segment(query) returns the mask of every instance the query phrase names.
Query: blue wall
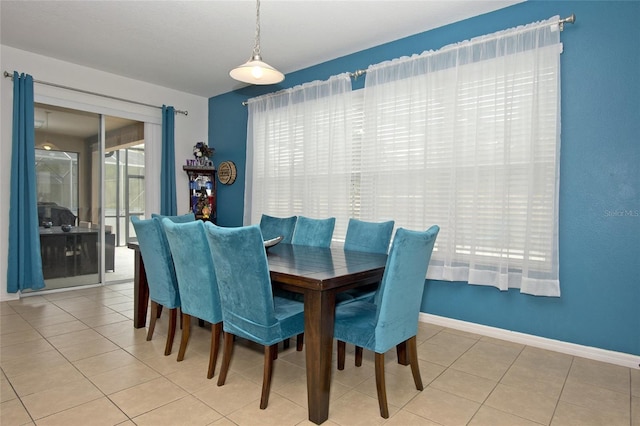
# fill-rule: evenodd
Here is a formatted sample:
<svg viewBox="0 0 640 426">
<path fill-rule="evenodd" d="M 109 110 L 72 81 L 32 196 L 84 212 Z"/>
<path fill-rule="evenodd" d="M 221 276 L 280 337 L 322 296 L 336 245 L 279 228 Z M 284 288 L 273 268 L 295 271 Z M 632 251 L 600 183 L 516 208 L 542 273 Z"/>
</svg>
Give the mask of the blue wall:
<svg viewBox="0 0 640 426">
<path fill-rule="evenodd" d="M 211 98 L 209 104 L 209 142 L 217 149 L 216 159 L 234 161 L 238 167 L 239 176 L 235 184 L 227 187 L 219 185 L 218 216 L 220 225 L 233 226 L 242 225 L 247 111 L 241 102 L 251 97 L 348 71 L 365 68 L 371 64 L 440 47 L 481 35 L 559 15 L 563 17 L 576 13 L 576 24 L 567 26 L 561 37 L 564 44 L 562 59 L 562 134 L 560 200 L 560 280 L 562 294 L 560 298 L 534 297 L 514 291 L 501 292 L 494 288 L 447 282 L 427 281 L 422 311 L 437 315 L 593 347 L 640 355 L 640 48 L 640 2 L 584 1 L 559 2 L 529 1 L 488 14 L 463 21 L 340 58 L 287 75 L 283 85 L 278 87 L 250 87 Z M 354 83 L 354 88 L 362 88 L 363 78 Z"/>
</svg>

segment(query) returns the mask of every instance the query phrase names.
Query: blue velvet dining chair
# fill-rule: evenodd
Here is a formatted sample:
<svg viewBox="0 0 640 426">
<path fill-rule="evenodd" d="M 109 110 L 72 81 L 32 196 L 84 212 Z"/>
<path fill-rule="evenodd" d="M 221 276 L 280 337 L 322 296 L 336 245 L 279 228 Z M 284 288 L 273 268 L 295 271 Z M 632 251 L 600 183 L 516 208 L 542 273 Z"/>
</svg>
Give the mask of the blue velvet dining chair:
<svg viewBox="0 0 640 426">
<path fill-rule="evenodd" d="M 372 253 L 387 254 L 395 222 L 393 220 L 382 222 L 368 222 L 350 217 L 345 239 L 344 249 Z"/>
<path fill-rule="evenodd" d="M 144 262 L 149 291 L 149 297 L 151 304 L 150 324 L 147 336 L 148 342 L 152 338 L 158 316 L 162 306 L 170 310 L 169 325 L 164 355 L 171 355 L 176 326 L 177 310 L 180 306 L 180 298 L 175 270 L 168 242 L 159 218 L 143 220 L 133 216 L 131 220 L 139 243 L 140 253 Z"/>
<path fill-rule="evenodd" d="M 416 389 L 423 389 L 418 363 L 416 339 L 418 328 L 418 321 L 427 270 L 439 228 L 435 225 L 423 232 L 412 231 L 400 228 L 396 231 L 379 290 L 381 294 L 378 305 L 372 300 L 360 300 L 336 306 L 334 329 L 334 336 L 338 343 L 338 370 L 344 369 L 345 351 L 345 342 L 375 352 L 375 371 L 380 413 L 383 418 L 389 417 L 386 393 L 384 366 L 384 354 L 398 344 L 405 343 Z"/>
<path fill-rule="evenodd" d="M 297 216 L 285 217 L 276 217 L 262 214 L 260 222 L 260 228 L 264 240 L 269 240 L 281 236 L 283 237 L 281 243 L 287 244 L 291 243 L 293 234 L 297 220 Z"/>
<path fill-rule="evenodd" d="M 369 222 L 351 218 L 349 221 L 344 246 L 344 250 L 360 251 L 370 253 L 387 254 L 395 222 L 393 220 L 382 222 Z M 338 303 L 345 303 L 356 300 L 363 299 L 374 298 L 377 290 L 368 286 L 364 289 L 356 288 L 338 294 Z M 378 287 L 377 283 L 372 287 Z"/>
<path fill-rule="evenodd" d="M 191 212 L 181 215 L 162 215 L 160 214 L 152 213 L 151 217 L 153 218 L 157 217 L 162 220 L 164 218 L 166 218 L 170 220 L 175 223 L 180 223 L 191 222 L 195 221 L 195 214 Z"/>
<path fill-rule="evenodd" d="M 296 223 L 291 243 L 294 244 L 321 247 L 330 247 L 335 225 L 336 219 L 333 217 L 325 219 L 317 219 L 299 216 Z"/>
<path fill-rule="evenodd" d="M 222 228 L 207 222 L 205 228 L 212 254 L 220 293 L 223 316 L 224 344 L 222 365 L 217 384 L 221 386 L 225 384 L 231 358 L 234 336 L 244 338 L 264 346 L 264 372 L 260 408 L 267 408 L 274 359 L 277 358 L 277 344 L 304 331 L 304 308 L 302 303 L 289 299 L 273 296 L 267 258 L 259 225 L 235 228 Z"/>
<path fill-rule="evenodd" d="M 222 327 L 222 313 L 218 288 L 212 257 L 202 221 L 195 221 L 180 223 L 176 223 L 166 216 L 162 221 L 173 259 L 181 301 L 182 323 L 183 323 L 181 341 L 177 361 L 183 361 L 190 335 L 191 323 L 191 316 L 211 323 L 211 340 L 207 378 L 212 378 L 214 374 L 217 358 Z"/>
</svg>

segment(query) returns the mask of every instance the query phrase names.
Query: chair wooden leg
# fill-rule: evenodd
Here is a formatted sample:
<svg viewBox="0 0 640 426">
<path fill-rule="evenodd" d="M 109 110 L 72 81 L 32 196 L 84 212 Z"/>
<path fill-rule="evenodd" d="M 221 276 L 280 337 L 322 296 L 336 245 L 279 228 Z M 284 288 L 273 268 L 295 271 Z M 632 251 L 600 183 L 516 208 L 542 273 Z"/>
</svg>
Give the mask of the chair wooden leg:
<svg viewBox="0 0 640 426">
<path fill-rule="evenodd" d="M 156 318 L 160 318 L 162 313 L 163 307 L 162 305 L 158 305 L 157 314 Z"/>
<path fill-rule="evenodd" d="M 217 386 L 221 386 L 225 383 L 230 363 L 230 360 L 232 352 L 234 339 L 234 335 L 227 332 L 223 334 L 224 336 L 223 357 L 222 364 L 218 379 Z"/>
<path fill-rule="evenodd" d="M 211 325 L 211 342 L 209 362 L 207 377 L 209 380 L 213 377 L 215 370 L 219 348 L 220 335 L 222 330 L 222 322 Z"/>
<path fill-rule="evenodd" d="M 168 333 L 164 355 L 167 356 L 171 354 L 176 329 L 177 319 L 177 310 L 176 308 L 170 309 L 170 313 Z"/>
<path fill-rule="evenodd" d="M 151 340 L 153 335 L 157 319 L 159 316 L 158 312 L 159 308 L 159 306 L 157 302 L 151 301 L 151 305 L 150 322 L 146 340 L 149 341 Z"/>
<path fill-rule="evenodd" d="M 264 363 L 263 382 L 261 400 L 260 405 L 260 409 L 264 409 L 267 407 L 268 403 L 270 389 L 271 379 L 273 367 L 274 356 L 277 356 L 277 344 L 273 344 L 275 345 L 265 346 L 264 351 Z"/>
<path fill-rule="evenodd" d="M 419 369 L 417 350 L 416 335 L 407 340 L 407 351 L 410 358 L 409 362 L 410 362 L 412 372 L 416 389 L 421 391 L 423 390 L 423 386 Z"/>
<path fill-rule="evenodd" d="M 283 349 L 288 349 L 290 346 L 290 339 L 285 339 L 283 342 Z"/>
<path fill-rule="evenodd" d="M 304 343 L 304 333 L 302 333 L 297 335 L 296 348 L 297 351 L 302 351 Z"/>
<path fill-rule="evenodd" d="M 362 365 L 363 353 L 363 348 L 359 346 L 355 346 L 355 365 L 356 367 L 360 367 Z"/>
<path fill-rule="evenodd" d="M 375 353 L 375 368 L 376 384 L 379 403 L 380 413 L 383 418 L 389 418 L 388 406 L 387 402 L 386 389 L 385 379 L 384 364 L 384 354 Z"/>
<path fill-rule="evenodd" d="M 189 340 L 190 336 L 190 328 L 191 316 L 182 312 L 181 319 L 181 323 L 186 323 L 186 326 L 183 326 L 182 329 L 181 339 L 179 351 L 177 359 L 178 362 L 183 361 L 186 350 L 187 344 Z"/>
<path fill-rule="evenodd" d="M 343 341 L 337 340 L 337 366 L 338 370 L 344 370 L 345 363 L 346 347 L 346 343 Z"/>
</svg>

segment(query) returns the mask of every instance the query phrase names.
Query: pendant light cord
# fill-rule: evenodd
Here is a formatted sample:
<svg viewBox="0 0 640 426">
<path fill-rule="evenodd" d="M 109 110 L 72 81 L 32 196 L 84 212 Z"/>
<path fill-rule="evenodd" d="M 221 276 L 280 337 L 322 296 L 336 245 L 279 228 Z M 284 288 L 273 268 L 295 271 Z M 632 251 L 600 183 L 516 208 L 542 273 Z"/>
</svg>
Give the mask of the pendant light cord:
<svg viewBox="0 0 640 426">
<path fill-rule="evenodd" d="M 256 22 L 255 39 L 255 43 L 253 51 L 253 56 L 255 57 L 256 56 L 260 57 L 260 4 L 260 0 L 256 0 Z"/>
</svg>

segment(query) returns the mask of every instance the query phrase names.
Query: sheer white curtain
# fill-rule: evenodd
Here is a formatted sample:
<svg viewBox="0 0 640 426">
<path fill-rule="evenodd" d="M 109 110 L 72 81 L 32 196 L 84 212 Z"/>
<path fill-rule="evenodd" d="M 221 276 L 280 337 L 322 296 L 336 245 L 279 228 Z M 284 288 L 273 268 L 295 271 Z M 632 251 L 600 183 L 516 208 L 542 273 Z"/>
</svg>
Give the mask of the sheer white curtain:
<svg viewBox="0 0 640 426">
<path fill-rule="evenodd" d="M 245 197 L 245 224 L 257 224 L 263 213 L 275 216 L 303 215 L 316 218 L 337 217 L 336 231 L 346 225 L 350 202 L 352 139 L 351 108 L 351 79 L 346 73 L 323 81 L 312 82 L 283 91 L 251 99 L 248 104 L 247 153 L 247 171 Z"/>
<path fill-rule="evenodd" d="M 398 226 L 421 229 L 437 223 L 441 228 L 429 271 L 429 278 L 495 286 L 500 289 L 520 288 L 522 293 L 559 297 L 558 254 L 558 199 L 560 132 L 560 56 L 561 48 L 557 18 L 477 38 L 441 49 L 372 66 L 367 70 L 364 94 L 364 129 L 360 183 L 361 218 L 394 217 Z"/>
<path fill-rule="evenodd" d="M 160 196 L 157 183 L 160 181 L 161 170 L 162 136 L 162 125 L 145 121 L 144 129 L 145 143 L 144 142 L 145 178 L 145 217 L 150 218 L 152 213 L 160 212 Z"/>
</svg>

